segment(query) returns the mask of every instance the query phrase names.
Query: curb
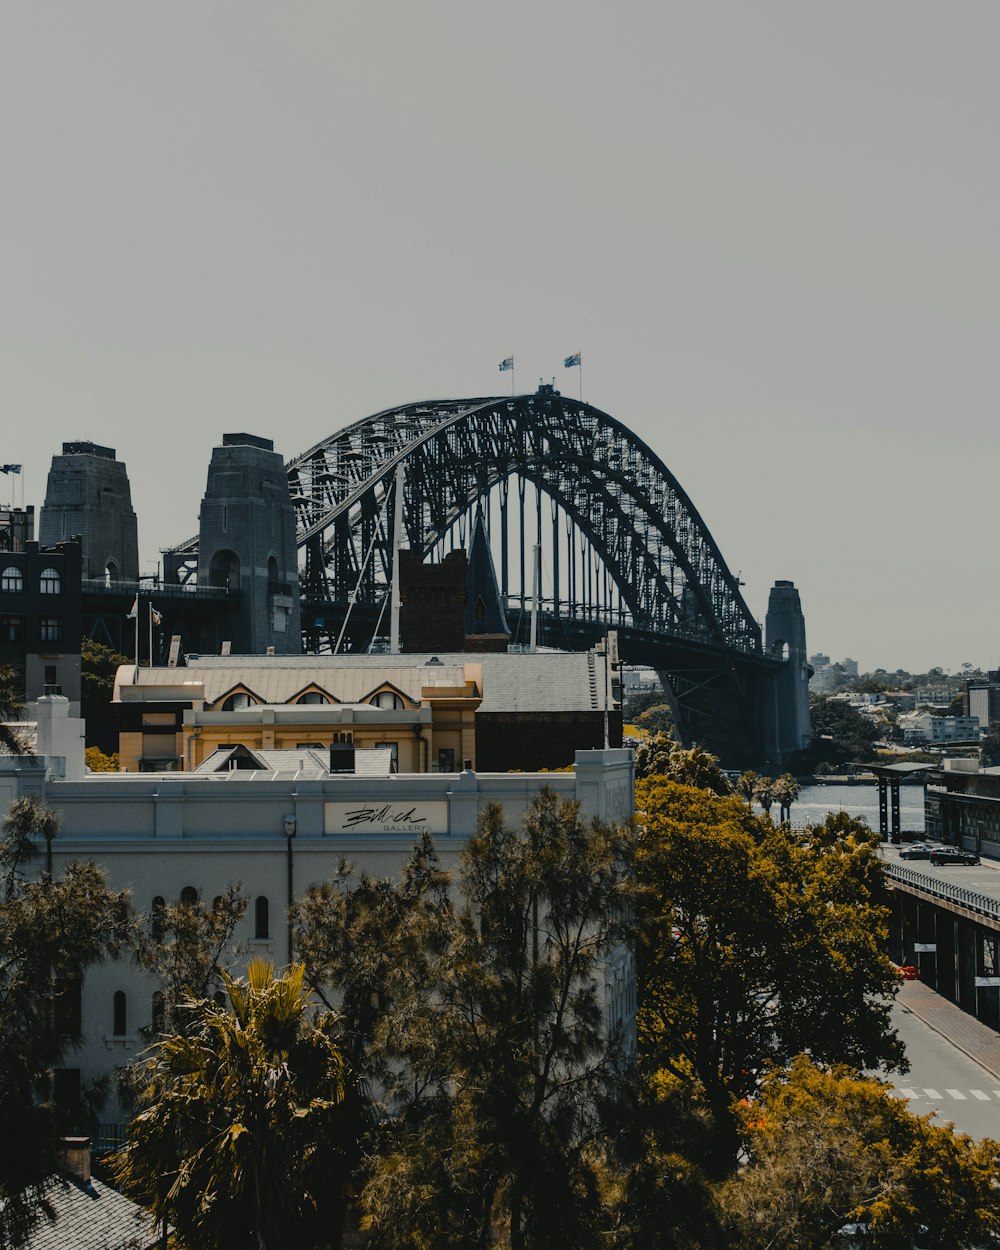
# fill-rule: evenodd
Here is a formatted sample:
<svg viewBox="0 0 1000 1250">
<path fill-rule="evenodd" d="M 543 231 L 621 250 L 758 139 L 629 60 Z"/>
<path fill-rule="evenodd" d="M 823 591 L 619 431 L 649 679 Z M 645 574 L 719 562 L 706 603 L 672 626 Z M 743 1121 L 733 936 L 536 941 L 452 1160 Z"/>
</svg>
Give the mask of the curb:
<svg viewBox="0 0 1000 1250">
<path fill-rule="evenodd" d="M 974 1053 L 957 1041 L 942 1028 L 911 1004 L 899 1002 L 900 1007 L 904 1010 L 908 1011 L 919 1019 L 931 1029 L 946 1040 L 967 1057 L 988 1072 L 1000 1082 L 1000 1060 L 992 1061 Z M 942 999 L 943 1003 L 950 1001 Z"/>
</svg>

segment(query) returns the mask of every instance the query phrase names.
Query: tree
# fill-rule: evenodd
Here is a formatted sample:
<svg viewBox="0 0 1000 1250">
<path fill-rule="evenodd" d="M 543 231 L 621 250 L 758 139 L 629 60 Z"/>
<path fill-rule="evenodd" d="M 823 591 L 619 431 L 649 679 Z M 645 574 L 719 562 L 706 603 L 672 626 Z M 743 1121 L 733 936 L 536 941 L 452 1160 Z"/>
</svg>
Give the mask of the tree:
<svg viewBox="0 0 1000 1250">
<path fill-rule="evenodd" d="M 119 666 L 129 663 L 128 658 L 112 649 L 89 638 L 83 638 L 81 646 L 81 713 L 86 723 L 86 746 L 99 748 L 107 755 L 118 751 L 118 720 L 112 700 L 116 673 Z"/>
<path fill-rule="evenodd" d="M 85 760 L 87 768 L 92 772 L 119 772 L 119 754 L 115 752 L 109 755 L 105 753 L 98 747 L 91 746 L 85 748 Z"/>
<path fill-rule="evenodd" d="M 740 776 L 737 781 L 735 786 L 736 792 L 740 794 L 747 803 L 752 803 L 754 792 L 758 779 L 758 774 L 752 770 L 746 770 Z"/>
<path fill-rule="evenodd" d="M 449 877 L 440 868 L 431 837 L 425 834 L 405 865 L 399 881 L 373 878 L 342 860 L 334 877 L 324 885 L 311 887 L 294 910 L 295 946 L 306 967 L 308 981 L 328 1008 L 337 1007 L 337 1040 L 347 1064 L 342 1123 L 346 1183 L 356 1178 L 366 1151 L 373 1148 L 377 1125 L 390 1109 L 421 1101 L 420 1073 L 431 1068 L 436 1039 L 431 1008 L 444 975 L 440 957 L 447 951 L 455 922 L 448 891 Z M 347 1212 L 347 1187 L 344 1183 L 331 1242 L 339 1243 Z"/>
<path fill-rule="evenodd" d="M 664 775 L 669 771 L 671 754 L 677 747 L 676 742 L 665 733 L 660 732 L 645 738 L 640 743 L 635 754 L 635 774 L 637 779 L 655 775 Z"/>
<path fill-rule="evenodd" d="M 800 1055 L 786 1068 L 773 1069 L 763 1081 L 759 1098 L 745 1107 L 743 1121 L 748 1160 L 719 1191 L 720 1204 L 729 1227 L 732 1244 L 747 1250 L 792 1250 L 797 1247 L 833 1247 L 837 1231 L 850 1223 L 867 1225 L 866 1247 L 889 1250 L 917 1245 L 942 1248 L 994 1245 L 1000 1237 L 1000 1143 L 986 1139 L 979 1142 L 913 1114 L 881 1081 L 860 1078 L 845 1068 L 824 1069 Z"/>
<path fill-rule="evenodd" d="M 344 1096 L 344 1062 L 334 1039 L 336 1023 L 332 1012 L 313 1014 L 301 964 L 276 977 L 272 965 L 252 959 L 244 981 L 222 974 L 230 1009 L 208 1000 L 188 1000 L 190 1022 L 186 1033 L 168 1035 L 157 1042 L 143 1068 L 142 1109 L 132 1123 L 128 1143 L 115 1158 L 113 1173 L 124 1191 L 149 1207 L 157 1218 L 171 1222 L 186 1244 L 204 1250 L 273 1250 L 292 1245 L 308 1250 L 329 1241 L 330 1195 L 337 1187 L 340 1107 Z"/>
<path fill-rule="evenodd" d="M 8 754 L 21 755 L 27 752 L 21 736 L 9 723 L 21 720 L 24 714 L 23 697 L 24 684 L 22 674 L 15 668 L 9 665 L 0 665 L 0 750 Z"/>
<path fill-rule="evenodd" d="M 424 1014 L 432 1043 L 410 1068 L 409 1081 L 420 1093 L 386 1129 L 387 1139 L 362 1196 L 375 1246 L 491 1246 L 501 1239 L 512 1248 L 596 1246 L 599 1236 L 599 1142 L 606 1129 L 601 1102 L 616 1079 L 616 1056 L 605 1031 L 603 966 L 622 937 L 630 840 L 628 831 L 582 820 L 578 807 L 545 790 L 532 802 L 521 827 L 508 827 L 496 805 L 486 808 L 461 860 L 462 909 L 457 913 L 439 993 Z"/>
<path fill-rule="evenodd" d="M 770 777 L 760 775 L 756 780 L 754 785 L 753 796 L 767 816 L 773 804 L 775 796 L 774 791 L 774 783 Z"/>
<path fill-rule="evenodd" d="M 643 741 L 636 752 L 635 766 L 637 780 L 656 775 L 667 777 L 679 783 L 700 787 L 718 794 L 729 794 L 732 789 L 728 779 L 719 766 L 719 759 L 696 744 L 687 750 L 664 734 L 660 733 Z"/>
<path fill-rule="evenodd" d="M 882 868 L 871 830 L 841 814 L 797 834 L 754 816 L 744 803 L 654 778 L 637 785 L 640 828 L 637 846 L 640 1059 L 647 1073 L 663 1070 L 699 1086 L 718 1130 L 717 1169 L 729 1167 L 736 1148 L 732 1101 L 752 1094 L 764 1068 L 808 1049 L 819 1061 L 847 1063 L 858 1069 L 891 1068 L 903 1063 L 902 1045 L 890 1027 L 889 1012 L 899 975 L 885 953 L 888 915 Z"/>
<path fill-rule="evenodd" d="M 799 783 L 793 775 L 787 772 L 777 778 L 773 785 L 773 797 L 778 801 L 780 810 L 779 821 L 784 822 L 790 819 L 791 806 L 797 799 L 801 790 Z"/>
<path fill-rule="evenodd" d="M 90 863 L 71 863 L 60 878 L 54 879 L 50 871 L 29 877 L 29 865 L 37 855 L 39 838 L 49 843 L 58 826 L 53 814 L 30 797 L 15 801 L 3 825 L 4 838 L 0 844 L 0 1073 L 0 1120 L 5 1128 L 0 1137 L 0 1249 L 18 1245 L 44 1214 L 42 1187 L 54 1170 L 62 1110 L 72 1115 L 74 1108 L 58 1109 L 52 1101 L 51 1074 L 79 1033 L 80 1021 L 73 1005 L 87 967 L 121 951 L 129 935 L 130 911 L 127 893 L 109 891 L 103 873 Z"/>
<path fill-rule="evenodd" d="M 840 762 L 854 761 L 867 762 L 873 757 L 875 744 L 880 732 L 866 717 L 842 700 L 813 695 L 810 699 L 811 732 L 813 739 L 813 753 L 820 752 L 817 758 Z M 831 739 L 822 743 L 819 739 Z"/>
<path fill-rule="evenodd" d="M 207 908 L 197 901 L 158 905 L 151 915 L 143 917 L 137 928 L 134 953 L 137 965 L 155 978 L 160 987 L 162 1009 L 153 1023 L 153 1032 L 184 1032 L 192 1017 L 188 1007 L 191 1000 L 203 1000 L 222 990 L 224 972 L 232 969 L 243 953 L 233 942 L 234 929 L 245 913 L 248 900 L 240 885 L 232 885 Z"/>
<path fill-rule="evenodd" d="M 983 767 L 994 767 L 1000 764 L 1000 721 L 991 721 L 987 733 L 983 736 L 980 746 L 980 762 Z"/>
</svg>

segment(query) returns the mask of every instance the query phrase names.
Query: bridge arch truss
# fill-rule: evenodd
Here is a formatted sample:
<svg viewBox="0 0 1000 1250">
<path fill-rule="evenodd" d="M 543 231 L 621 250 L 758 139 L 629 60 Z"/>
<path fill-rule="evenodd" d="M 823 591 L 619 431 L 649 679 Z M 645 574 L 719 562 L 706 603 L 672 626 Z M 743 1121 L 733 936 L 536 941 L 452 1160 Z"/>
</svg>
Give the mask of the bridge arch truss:
<svg viewBox="0 0 1000 1250">
<path fill-rule="evenodd" d="M 432 559 L 465 542 L 474 516 L 481 510 L 487 523 L 501 590 L 510 609 L 531 605 L 531 550 L 537 541 L 543 553 L 542 609 L 554 620 L 627 629 L 672 638 L 748 657 L 761 655 L 761 632 L 705 523 L 663 461 L 624 425 L 600 410 L 543 386 L 537 394 L 415 403 L 387 410 L 348 426 L 294 459 L 286 466 L 304 564 L 302 572 L 305 629 L 312 650 L 332 647 L 337 623 L 348 603 L 368 621 L 385 601 L 391 575 L 391 504 L 397 465 L 404 465 L 403 528 L 407 545 Z"/>
</svg>

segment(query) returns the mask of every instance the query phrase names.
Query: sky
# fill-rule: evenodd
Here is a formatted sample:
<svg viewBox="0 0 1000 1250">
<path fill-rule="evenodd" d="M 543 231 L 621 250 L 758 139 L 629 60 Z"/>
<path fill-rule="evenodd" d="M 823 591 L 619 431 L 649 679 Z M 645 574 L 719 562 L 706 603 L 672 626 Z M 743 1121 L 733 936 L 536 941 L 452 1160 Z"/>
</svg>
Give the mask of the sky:
<svg viewBox="0 0 1000 1250">
<path fill-rule="evenodd" d="M 287 459 L 370 412 L 421 399 L 506 392 L 498 361 L 514 354 L 519 392 L 546 380 L 575 395 L 581 378 L 562 358 L 583 352 L 583 397 L 628 426 L 666 461 L 702 516 L 760 620 L 774 579 L 792 579 L 801 592 L 810 650 L 857 659 L 862 670 L 1000 665 L 996 487 L 997 301 L 1000 290 L 1000 77 L 996 72 L 1000 8 L 994 1 L 841 0 L 835 5 L 743 0 L 405 3 L 103 0 L 0 3 L 0 462 L 22 462 L 23 478 L 0 477 L 0 496 L 41 506 L 49 463 L 66 439 L 110 444 L 129 468 L 144 573 L 155 571 L 158 550 L 194 534 L 211 451 L 227 430 L 264 434 Z"/>
</svg>

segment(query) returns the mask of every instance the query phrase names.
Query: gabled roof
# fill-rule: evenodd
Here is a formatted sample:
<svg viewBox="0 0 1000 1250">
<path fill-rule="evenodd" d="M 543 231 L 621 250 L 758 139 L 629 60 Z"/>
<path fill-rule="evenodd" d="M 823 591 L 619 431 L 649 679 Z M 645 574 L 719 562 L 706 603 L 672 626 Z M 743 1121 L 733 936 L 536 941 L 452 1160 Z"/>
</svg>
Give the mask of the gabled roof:
<svg viewBox="0 0 1000 1250">
<path fill-rule="evenodd" d="M 154 1250 L 159 1244 L 159 1230 L 144 1209 L 93 1177 L 88 1183 L 52 1176 L 46 1187 L 45 1197 L 55 1211 L 56 1219 L 53 1223 L 43 1217 L 24 1244 L 24 1250 Z"/>
</svg>

